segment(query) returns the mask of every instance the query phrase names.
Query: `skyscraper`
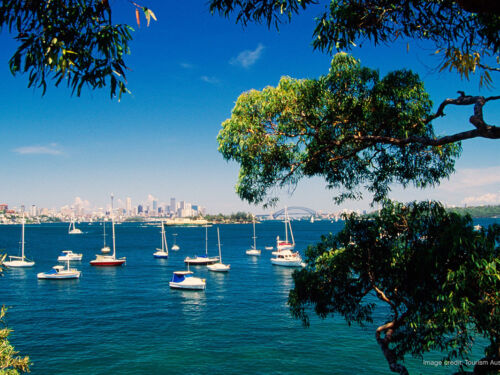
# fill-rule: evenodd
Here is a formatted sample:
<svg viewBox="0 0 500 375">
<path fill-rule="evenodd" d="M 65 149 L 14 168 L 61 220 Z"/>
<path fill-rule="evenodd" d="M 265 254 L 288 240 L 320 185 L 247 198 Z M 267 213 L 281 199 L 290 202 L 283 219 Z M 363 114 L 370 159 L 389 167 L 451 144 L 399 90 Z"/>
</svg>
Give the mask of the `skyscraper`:
<svg viewBox="0 0 500 375">
<path fill-rule="evenodd" d="M 175 214 L 177 209 L 176 204 L 176 200 L 175 198 L 171 198 L 170 201 L 170 212 Z"/>
<path fill-rule="evenodd" d="M 131 199 L 132 198 L 128 197 L 126 199 L 126 205 L 127 215 L 129 215 L 129 217 L 132 213 L 132 204 Z"/>
</svg>

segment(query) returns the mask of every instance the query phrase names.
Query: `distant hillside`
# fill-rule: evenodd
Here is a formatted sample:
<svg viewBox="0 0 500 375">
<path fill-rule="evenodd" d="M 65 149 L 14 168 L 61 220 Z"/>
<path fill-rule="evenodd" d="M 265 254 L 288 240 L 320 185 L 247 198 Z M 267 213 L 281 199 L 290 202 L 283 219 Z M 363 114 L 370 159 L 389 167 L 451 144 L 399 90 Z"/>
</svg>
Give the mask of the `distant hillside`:
<svg viewBox="0 0 500 375">
<path fill-rule="evenodd" d="M 463 215 L 468 214 L 474 218 L 483 218 L 500 217 L 500 205 L 496 205 L 492 206 L 481 206 L 471 207 L 461 208 L 463 207 L 448 208 L 449 211 L 457 213 Z"/>
</svg>

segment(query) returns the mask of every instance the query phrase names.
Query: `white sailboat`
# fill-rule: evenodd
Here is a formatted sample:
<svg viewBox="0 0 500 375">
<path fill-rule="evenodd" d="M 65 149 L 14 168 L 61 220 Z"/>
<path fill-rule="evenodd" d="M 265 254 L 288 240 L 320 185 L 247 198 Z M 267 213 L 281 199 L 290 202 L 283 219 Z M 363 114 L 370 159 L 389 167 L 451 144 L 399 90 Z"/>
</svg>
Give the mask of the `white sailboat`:
<svg viewBox="0 0 500 375">
<path fill-rule="evenodd" d="M 171 250 L 176 251 L 177 251 L 181 248 L 176 244 L 176 240 L 177 234 L 175 233 L 173 234 L 174 238 L 174 243 L 172 247 L 171 246 Z"/>
<path fill-rule="evenodd" d="M 285 208 L 285 218 L 284 222 L 285 226 L 285 240 L 280 240 L 279 236 L 277 236 L 277 242 L 276 247 L 277 251 L 272 253 L 273 255 L 277 255 L 280 251 L 287 250 L 293 250 L 295 247 L 295 243 L 292 229 L 290 220 L 288 215 L 287 208 L 286 206 Z M 288 231 L 289 230 L 290 232 L 291 242 L 289 242 Z"/>
<path fill-rule="evenodd" d="M 156 250 L 158 250 L 152 255 L 156 258 L 168 258 L 168 247 L 166 238 L 165 231 L 164 221 L 162 219 L 161 224 L 161 249 L 157 248 Z"/>
<path fill-rule="evenodd" d="M 71 219 L 68 230 L 68 234 L 82 234 L 82 231 L 75 226 L 75 221 L 72 219 Z"/>
<path fill-rule="evenodd" d="M 256 248 L 256 240 L 255 223 L 255 216 L 253 216 L 253 222 L 252 220 L 253 226 L 253 245 L 251 249 L 246 250 L 246 254 L 249 255 L 256 256 L 260 256 L 261 254 L 261 250 Z"/>
<path fill-rule="evenodd" d="M 219 255 L 219 262 L 209 265 L 207 265 L 207 267 L 210 271 L 219 272 L 228 272 L 230 269 L 230 265 L 226 265 L 222 263 L 221 256 L 221 248 L 220 239 L 219 228 L 217 228 L 218 243 Z"/>
<path fill-rule="evenodd" d="M 25 256 L 24 252 L 25 248 L 25 222 L 24 213 L 23 211 L 22 224 L 21 247 L 21 256 L 9 256 L 9 260 L 4 262 L 3 265 L 8 266 L 6 267 L 16 268 L 33 267 L 35 264 L 35 262 L 27 259 Z"/>
<path fill-rule="evenodd" d="M 103 219 L 103 242 L 104 240 L 103 246 L 101 250 L 101 253 L 106 254 L 106 253 L 110 253 L 111 250 L 109 246 L 106 245 L 106 236 L 105 225 L 106 223 Z"/>
<path fill-rule="evenodd" d="M 94 260 L 90 261 L 90 265 L 95 266 L 119 266 L 123 265 L 126 261 L 125 257 L 120 258 L 116 258 L 115 232 L 114 222 L 114 218 L 112 215 L 112 236 L 113 254 L 109 255 L 96 254 L 96 258 Z"/>
<path fill-rule="evenodd" d="M 197 255 L 196 254 L 194 258 L 188 257 L 186 257 L 184 261 L 186 264 L 199 265 L 207 265 L 216 263 L 219 259 L 218 257 L 208 257 L 208 225 L 205 225 L 205 255 Z"/>
</svg>

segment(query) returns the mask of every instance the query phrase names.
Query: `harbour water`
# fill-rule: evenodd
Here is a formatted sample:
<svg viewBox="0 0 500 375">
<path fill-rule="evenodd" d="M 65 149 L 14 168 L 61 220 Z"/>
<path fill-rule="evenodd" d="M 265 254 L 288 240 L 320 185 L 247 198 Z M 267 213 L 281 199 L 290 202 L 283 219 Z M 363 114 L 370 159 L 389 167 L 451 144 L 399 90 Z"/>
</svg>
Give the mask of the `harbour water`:
<svg viewBox="0 0 500 375">
<path fill-rule="evenodd" d="M 167 227 L 167 238 L 170 248 L 175 232 L 180 251 L 171 251 L 168 260 L 153 259 L 152 253 L 160 246 L 160 227 L 125 223 L 116 226 L 117 256 L 127 258 L 127 266 L 115 268 L 94 268 L 88 263 L 102 247 L 102 226 L 98 223 L 78 225 L 85 232 L 80 235 L 68 235 L 66 224 L 26 225 L 26 254 L 37 262 L 34 268 L 8 270 L 0 280 L 0 303 L 9 306 L 7 324 L 12 329 L 11 342 L 19 352 L 30 356 L 32 374 L 125 374 L 386 374 L 390 373 L 374 337 L 375 325 L 362 328 L 356 326 L 348 327 L 340 317 L 321 320 L 312 315 L 311 328 L 305 328 L 291 317 L 287 304 L 288 293 L 292 285 L 292 270 L 270 264 L 271 251 L 264 250 L 264 246 L 274 246 L 277 235 L 283 236 L 283 224 L 279 222 L 266 222 L 257 225 L 257 247 L 262 249 L 262 257 L 251 257 L 244 253 L 252 243 L 252 224 L 220 225 L 223 262 L 232 264 L 229 274 L 211 273 L 204 267 L 191 267 L 195 275 L 207 279 L 207 290 L 199 292 L 172 290 L 167 286 L 174 270 L 184 270 L 184 257 L 205 253 L 205 228 Z M 74 263 L 82 272 L 80 280 L 66 281 L 37 280 L 36 274 L 54 267 L 58 255 L 64 248 L 83 255 L 83 261 Z M 306 246 L 319 240 L 322 234 L 339 231 L 343 222 L 318 221 L 314 223 L 293 221 L 293 228 L 298 250 L 303 254 Z M 16 256 L 20 238 L 20 225 L 0 226 L 0 249 Z M 406 363 L 411 373 L 448 374 L 452 372 L 450 367 L 424 366 L 421 359 L 409 359 Z M 217 256 L 217 241 L 216 228 L 209 229 L 209 254 Z M 495 220 L 478 220 L 483 225 Z M 380 323 L 381 316 L 374 316 L 375 323 Z"/>
</svg>

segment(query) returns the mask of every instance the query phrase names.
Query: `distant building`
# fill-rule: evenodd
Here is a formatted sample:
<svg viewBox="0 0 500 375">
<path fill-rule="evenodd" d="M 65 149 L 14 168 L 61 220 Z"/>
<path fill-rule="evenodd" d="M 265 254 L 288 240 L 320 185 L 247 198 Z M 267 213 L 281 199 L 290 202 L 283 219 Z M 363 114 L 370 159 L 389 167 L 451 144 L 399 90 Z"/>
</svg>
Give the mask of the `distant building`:
<svg viewBox="0 0 500 375">
<path fill-rule="evenodd" d="M 137 212 L 138 214 L 142 214 L 143 212 L 143 207 L 142 205 L 138 205 L 137 208 Z"/>
<path fill-rule="evenodd" d="M 170 212 L 175 214 L 177 210 L 176 201 L 176 199 L 175 198 L 171 198 L 170 201 Z"/>
<path fill-rule="evenodd" d="M 0 204 L 0 212 L 4 212 L 8 210 L 8 205 L 6 204 Z"/>
<path fill-rule="evenodd" d="M 132 214 L 132 202 L 130 197 L 127 197 L 126 200 L 126 206 L 127 214 L 130 215 Z"/>
</svg>

